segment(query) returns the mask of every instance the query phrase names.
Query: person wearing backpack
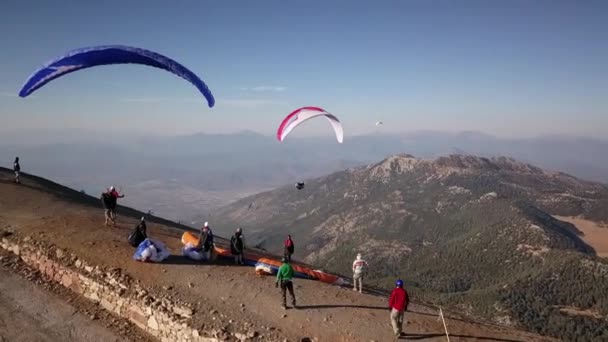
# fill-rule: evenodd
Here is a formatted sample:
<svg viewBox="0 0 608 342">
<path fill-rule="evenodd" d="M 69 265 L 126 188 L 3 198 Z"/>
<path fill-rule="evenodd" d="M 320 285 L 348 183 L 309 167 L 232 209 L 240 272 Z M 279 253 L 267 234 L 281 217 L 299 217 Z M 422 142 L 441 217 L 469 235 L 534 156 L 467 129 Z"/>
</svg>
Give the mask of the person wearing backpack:
<svg viewBox="0 0 608 342">
<path fill-rule="evenodd" d="M 108 221 L 112 222 L 112 225 L 115 226 L 116 214 L 115 210 L 117 205 L 117 199 L 126 197 L 124 194 L 119 194 L 116 190 L 114 186 L 111 186 L 107 191 L 102 194 L 102 202 L 104 207 L 105 217 L 105 225 L 108 226 Z"/>
<path fill-rule="evenodd" d="M 244 238 L 242 234 L 242 229 L 238 228 L 233 236 L 232 235 L 231 242 L 231 252 L 232 254 L 235 258 L 235 263 L 243 265 L 244 264 L 243 260 L 244 242 Z"/>
<path fill-rule="evenodd" d="M 291 263 L 291 257 L 295 250 L 295 246 L 290 234 L 284 242 L 284 256 L 286 260 L 290 263 Z"/>
<path fill-rule="evenodd" d="M 214 246 L 214 238 L 213 233 L 209 226 L 209 222 L 205 222 L 203 226 L 199 235 L 199 241 L 196 247 L 202 251 L 208 261 L 211 261 L 212 253 Z"/>
<path fill-rule="evenodd" d="M 142 216 L 140 221 L 137 225 L 132 233 L 128 236 L 128 243 L 134 247 L 138 247 L 140 243 L 144 241 L 147 237 L 147 228 L 145 220 L 145 217 Z"/>
<path fill-rule="evenodd" d="M 20 184 L 20 170 L 21 170 L 19 161 L 19 157 L 16 157 L 14 163 L 13 169 L 15 174 L 15 183 Z"/>
</svg>

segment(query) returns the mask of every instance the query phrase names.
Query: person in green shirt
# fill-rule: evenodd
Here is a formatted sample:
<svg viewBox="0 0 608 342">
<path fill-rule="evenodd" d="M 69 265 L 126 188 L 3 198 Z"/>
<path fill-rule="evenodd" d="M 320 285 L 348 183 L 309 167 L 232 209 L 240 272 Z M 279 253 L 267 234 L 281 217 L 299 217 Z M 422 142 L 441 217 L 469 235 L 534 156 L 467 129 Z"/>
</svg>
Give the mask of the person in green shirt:
<svg viewBox="0 0 608 342">
<path fill-rule="evenodd" d="M 282 308 L 285 309 L 287 308 L 286 303 L 286 294 L 287 290 L 288 290 L 292 299 L 292 306 L 296 309 L 296 300 L 294 292 L 292 278 L 293 280 L 294 271 L 292 267 L 286 258 L 282 258 L 282 264 L 277 272 L 277 276 L 275 286 L 276 288 L 280 285 L 282 292 Z"/>
</svg>

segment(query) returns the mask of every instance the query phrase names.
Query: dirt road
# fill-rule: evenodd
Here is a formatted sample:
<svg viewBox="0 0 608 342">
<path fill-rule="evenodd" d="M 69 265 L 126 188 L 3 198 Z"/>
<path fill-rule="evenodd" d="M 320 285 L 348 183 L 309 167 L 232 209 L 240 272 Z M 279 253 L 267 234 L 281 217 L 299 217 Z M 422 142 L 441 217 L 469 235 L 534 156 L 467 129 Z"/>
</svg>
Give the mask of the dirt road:
<svg viewBox="0 0 608 342">
<path fill-rule="evenodd" d="M 78 312 L 75 308 L 17 275 L 11 273 L 0 266 L 0 341 L 20 342 L 57 341 L 81 341 L 85 342 L 96 341 L 125 341 L 108 329 L 100 325 Z"/>
</svg>

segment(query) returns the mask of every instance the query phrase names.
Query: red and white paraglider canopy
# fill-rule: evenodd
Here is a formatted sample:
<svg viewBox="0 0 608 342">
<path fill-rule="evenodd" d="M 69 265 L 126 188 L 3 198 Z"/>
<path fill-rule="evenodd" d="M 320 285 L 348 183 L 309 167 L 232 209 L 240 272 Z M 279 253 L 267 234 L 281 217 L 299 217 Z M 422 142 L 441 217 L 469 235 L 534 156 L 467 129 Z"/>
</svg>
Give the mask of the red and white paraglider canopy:
<svg viewBox="0 0 608 342">
<path fill-rule="evenodd" d="M 319 107 L 302 107 L 292 112 L 284 118 L 277 131 L 277 139 L 282 142 L 288 134 L 297 126 L 306 121 L 315 117 L 321 116 L 325 116 L 334 130 L 338 143 L 343 143 L 343 128 L 338 118 L 332 114 Z"/>
</svg>

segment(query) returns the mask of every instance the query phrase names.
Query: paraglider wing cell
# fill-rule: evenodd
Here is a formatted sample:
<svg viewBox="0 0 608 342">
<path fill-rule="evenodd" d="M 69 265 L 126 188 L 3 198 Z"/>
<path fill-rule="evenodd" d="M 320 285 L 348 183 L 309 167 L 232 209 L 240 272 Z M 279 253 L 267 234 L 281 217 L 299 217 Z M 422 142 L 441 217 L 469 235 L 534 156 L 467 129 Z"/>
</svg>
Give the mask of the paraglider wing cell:
<svg viewBox="0 0 608 342">
<path fill-rule="evenodd" d="M 295 127 L 308 120 L 319 116 L 325 116 L 334 130 L 338 143 L 343 143 L 343 128 L 338 118 L 332 114 L 318 107 L 302 107 L 287 115 L 280 125 L 277 131 L 277 139 L 282 142 L 285 138 Z"/>
<path fill-rule="evenodd" d="M 139 48 L 117 45 L 110 45 L 108 46 L 96 46 L 73 50 L 62 56 L 48 63 L 36 71 L 29 77 L 19 93 L 19 97 L 26 97 L 49 82 L 57 78 L 82 69 L 103 65 L 118 64 L 140 64 L 154 67 L 162 69 L 172 73 L 188 81 L 196 87 L 205 97 L 210 108 L 214 106 L 215 100 L 212 94 L 205 83 L 194 73 L 179 63 L 167 57 L 151 51 Z"/>
</svg>

